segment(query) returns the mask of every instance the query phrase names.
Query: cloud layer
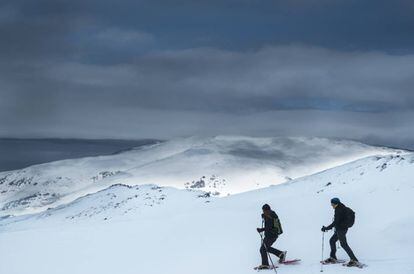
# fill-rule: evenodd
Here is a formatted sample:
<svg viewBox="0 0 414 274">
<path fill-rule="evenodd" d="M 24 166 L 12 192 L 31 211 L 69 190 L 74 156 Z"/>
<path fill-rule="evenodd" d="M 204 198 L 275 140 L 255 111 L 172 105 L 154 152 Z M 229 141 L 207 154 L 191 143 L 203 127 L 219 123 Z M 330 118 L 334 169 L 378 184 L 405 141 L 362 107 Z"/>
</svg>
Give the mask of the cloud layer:
<svg viewBox="0 0 414 274">
<path fill-rule="evenodd" d="M 211 1 L 207 2 L 179 1 L 174 4 L 160 1 L 126 1 L 113 5 L 108 1 L 37 1 L 35 6 L 31 1 L 3 1 L 0 5 L 0 136 L 38 137 L 135 138 L 168 138 L 185 135 L 202 134 L 295 135 L 353 138 L 363 141 L 414 148 L 414 129 L 410 122 L 414 117 L 414 15 L 414 5 L 409 1 L 395 1 L 392 6 L 384 1 L 337 1 L 271 1 Z"/>
</svg>

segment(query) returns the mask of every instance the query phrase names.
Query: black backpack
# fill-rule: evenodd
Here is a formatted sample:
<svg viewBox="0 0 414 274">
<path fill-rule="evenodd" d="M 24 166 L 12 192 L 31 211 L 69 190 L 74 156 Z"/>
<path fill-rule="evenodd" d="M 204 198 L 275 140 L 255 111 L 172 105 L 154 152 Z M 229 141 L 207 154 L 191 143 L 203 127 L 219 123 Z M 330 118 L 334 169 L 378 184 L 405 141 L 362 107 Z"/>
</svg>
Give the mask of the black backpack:
<svg viewBox="0 0 414 274">
<path fill-rule="evenodd" d="M 354 225 L 355 221 L 355 212 L 351 209 L 347 207 L 345 209 L 345 223 L 347 227 L 348 228 L 352 227 Z"/>
</svg>

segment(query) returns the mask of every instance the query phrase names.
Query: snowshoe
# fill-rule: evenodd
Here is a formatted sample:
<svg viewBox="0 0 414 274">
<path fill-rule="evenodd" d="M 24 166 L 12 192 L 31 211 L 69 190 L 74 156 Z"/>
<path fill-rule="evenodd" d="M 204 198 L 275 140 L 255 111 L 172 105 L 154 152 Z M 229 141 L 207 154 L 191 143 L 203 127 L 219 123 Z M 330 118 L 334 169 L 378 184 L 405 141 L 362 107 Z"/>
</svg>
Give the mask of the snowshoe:
<svg viewBox="0 0 414 274">
<path fill-rule="evenodd" d="M 278 267 L 275 266 L 275 267 L 267 265 L 260 265 L 256 267 L 254 267 L 254 270 L 270 270 Z"/>
<path fill-rule="evenodd" d="M 345 260 L 340 260 L 333 258 L 329 257 L 331 258 L 329 258 L 325 260 L 320 262 L 320 263 L 325 265 L 330 264 L 334 264 L 345 263 Z"/>
<path fill-rule="evenodd" d="M 362 268 L 365 266 L 366 266 L 366 265 L 359 262 L 357 261 L 351 260 L 347 263 L 344 263 L 343 266 L 351 267 L 355 267 Z"/>
<path fill-rule="evenodd" d="M 286 265 L 292 265 L 297 264 L 302 260 L 298 259 L 289 259 L 291 260 L 286 260 L 281 264 Z"/>
</svg>

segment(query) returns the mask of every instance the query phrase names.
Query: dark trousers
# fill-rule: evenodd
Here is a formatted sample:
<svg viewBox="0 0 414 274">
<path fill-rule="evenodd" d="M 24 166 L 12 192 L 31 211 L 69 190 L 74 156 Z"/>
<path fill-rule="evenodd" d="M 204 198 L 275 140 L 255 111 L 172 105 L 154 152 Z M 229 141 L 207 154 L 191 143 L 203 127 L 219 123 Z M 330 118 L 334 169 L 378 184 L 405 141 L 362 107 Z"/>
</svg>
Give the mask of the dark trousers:
<svg viewBox="0 0 414 274">
<path fill-rule="evenodd" d="M 345 230 L 336 230 L 334 234 L 330 239 L 330 244 L 331 250 L 330 257 L 333 258 L 337 259 L 336 254 L 336 243 L 339 239 L 341 247 L 344 249 L 352 261 L 353 260 L 358 261 L 353 252 L 349 246 L 346 238 L 347 229 L 343 229 Z"/>
<path fill-rule="evenodd" d="M 278 257 L 280 256 L 282 252 L 272 247 L 272 245 L 277 239 L 277 237 L 265 237 L 260 248 L 260 252 L 262 261 L 262 265 L 269 265 L 268 257 L 267 253 L 268 252 L 277 256 Z"/>
</svg>

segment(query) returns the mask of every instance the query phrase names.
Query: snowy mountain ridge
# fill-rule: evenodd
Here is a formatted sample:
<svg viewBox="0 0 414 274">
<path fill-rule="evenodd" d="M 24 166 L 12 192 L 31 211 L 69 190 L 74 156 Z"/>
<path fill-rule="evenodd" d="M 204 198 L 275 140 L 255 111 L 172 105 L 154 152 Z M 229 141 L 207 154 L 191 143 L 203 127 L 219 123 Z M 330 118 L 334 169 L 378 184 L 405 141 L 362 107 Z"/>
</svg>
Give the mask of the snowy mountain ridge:
<svg viewBox="0 0 414 274">
<path fill-rule="evenodd" d="M 269 138 L 219 136 L 215 137 L 197 137 L 183 138 L 147 146 L 113 155 L 66 160 L 37 165 L 20 170 L 0 173 L 0 215 L 17 215 L 38 212 L 70 202 L 89 193 L 93 193 L 115 184 L 137 185 L 152 184 L 202 190 L 220 196 L 242 192 L 284 182 L 296 178 L 308 175 L 367 156 L 405 153 L 405 151 L 371 146 L 351 141 L 316 138 L 285 137 Z"/>
</svg>

